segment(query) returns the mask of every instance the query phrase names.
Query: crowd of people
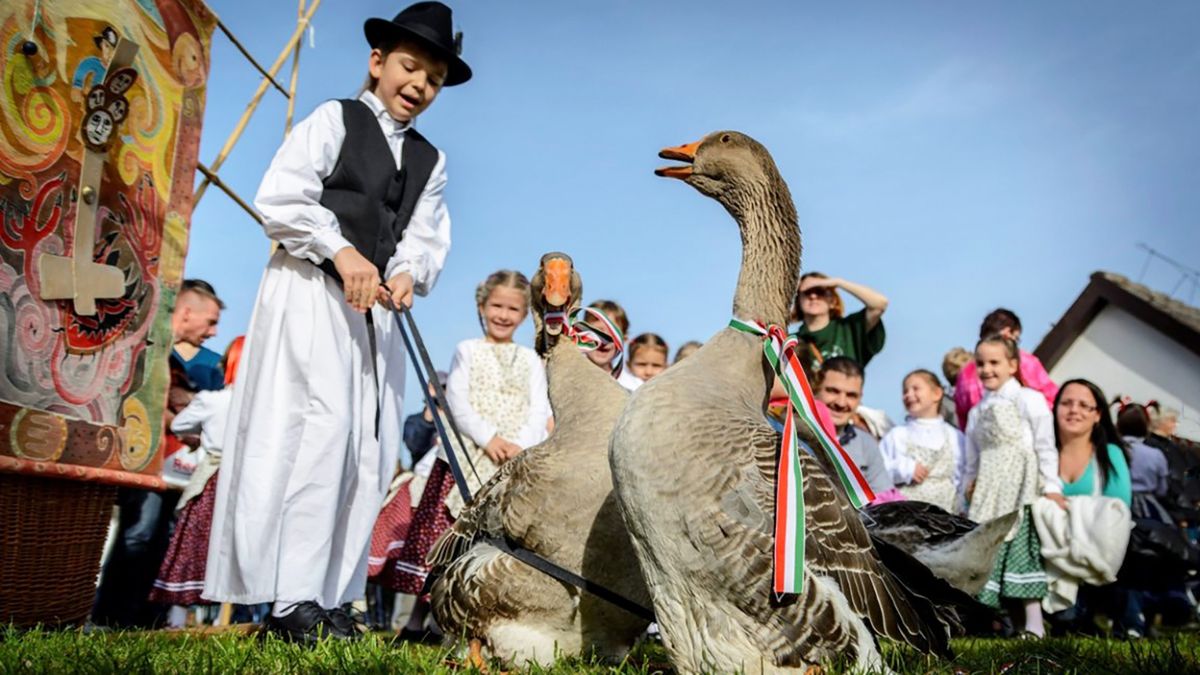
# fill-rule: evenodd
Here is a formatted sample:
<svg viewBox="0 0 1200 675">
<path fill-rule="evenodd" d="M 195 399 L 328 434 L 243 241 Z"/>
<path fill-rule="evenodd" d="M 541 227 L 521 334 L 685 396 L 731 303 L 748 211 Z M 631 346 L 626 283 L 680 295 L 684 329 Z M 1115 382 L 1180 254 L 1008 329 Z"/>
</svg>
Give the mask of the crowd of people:
<svg viewBox="0 0 1200 675">
<path fill-rule="evenodd" d="M 426 554 L 463 508 L 434 419 L 445 413 L 461 433 L 461 446 L 451 450 L 473 468 L 466 474 L 471 491 L 554 429 L 545 372 L 538 354 L 512 340 L 530 310 L 530 281 L 516 270 L 499 270 L 480 282 L 474 299 L 481 333 L 458 344 L 444 381 L 448 411 L 425 408 L 400 423 L 405 363 L 398 332 L 387 313 L 430 291 L 448 255 L 450 221 L 444 198 L 445 156 L 411 126 L 442 90 L 471 79 L 445 5 L 422 1 L 387 19 L 366 21 L 369 79 L 358 99 L 326 102 L 292 130 L 265 175 L 255 201 L 268 236 L 279 243 L 264 274 L 251 326 L 220 358 L 201 344 L 214 335 L 223 304 L 209 283 L 186 280 L 176 298 L 165 473 L 169 491 L 121 490 L 118 524 L 99 584 L 92 620 L 97 626 L 181 626 L 197 619 L 185 608 L 222 602 L 236 613 L 220 620 L 260 621 L 284 638 L 302 641 L 359 634 L 363 597 L 371 624 L 395 626 L 404 640 L 438 639 L 425 594 Z M 920 500 L 979 522 L 1018 512 L 980 601 L 1007 610 L 1018 632 L 1044 636 L 1043 606 L 1053 583 L 1039 538 L 1046 503 L 1065 511 L 1087 498 L 1116 500 L 1128 507 L 1136 524 L 1125 568 L 1170 555 L 1177 575 L 1125 573 L 1115 585 L 1083 584 L 1074 603 L 1051 614 L 1052 626 L 1079 630 L 1103 612 L 1122 635 L 1145 634 L 1154 611 L 1180 621 L 1196 605 L 1185 583 L 1194 562 L 1197 448 L 1173 436 L 1174 410 L 1119 399 L 1113 424 L 1110 399 L 1088 380 L 1053 383 L 1035 356 L 1017 348 L 1022 326 L 1015 313 L 1000 308 L 983 319 L 976 344 L 947 352 L 939 375 L 918 362 L 897 388 L 908 417 L 899 425 L 862 401 L 867 366 L 885 347 L 886 296 L 864 285 L 810 271 L 799 282 L 792 316 L 804 367 L 817 395 L 817 416 L 855 461 L 879 501 Z M 586 356 L 632 392 L 702 346 L 688 341 L 673 356 L 664 338 L 648 331 L 627 339 L 632 321 L 617 301 L 595 300 L 580 319 L 594 340 Z M 777 386 L 765 413 L 781 424 L 788 396 Z M 862 309 L 847 314 L 842 292 L 862 303 Z"/>
</svg>

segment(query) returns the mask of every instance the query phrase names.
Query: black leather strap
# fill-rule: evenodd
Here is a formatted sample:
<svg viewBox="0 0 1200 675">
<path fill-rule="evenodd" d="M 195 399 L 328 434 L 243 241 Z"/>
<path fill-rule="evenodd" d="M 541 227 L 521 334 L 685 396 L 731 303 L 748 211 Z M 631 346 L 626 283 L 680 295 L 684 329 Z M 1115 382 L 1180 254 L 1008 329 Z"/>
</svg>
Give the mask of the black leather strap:
<svg viewBox="0 0 1200 675">
<path fill-rule="evenodd" d="M 422 392 L 430 409 L 453 477 L 465 504 L 469 503 L 473 497 L 446 431 L 448 425 L 452 431 L 460 447 L 465 447 L 452 417 L 446 413 L 449 409 L 444 389 L 437 375 L 409 308 L 401 305 L 398 310 L 393 307 L 393 315 L 418 378 Z M 467 461 L 478 482 L 483 483 L 470 457 L 466 456 Z M 412 339 L 401 320 L 402 313 L 412 331 Z M 433 399 L 429 391 L 429 384 L 433 385 Z"/>
<path fill-rule="evenodd" d="M 591 581 L 553 563 L 530 551 L 498 538 L 483 537 L 482 540 L 539 571 L 563 583 L 574 586 L 595 596 L 619 608 L 652 622 L 656 620 L 654 611 L 635 602 L 604 586 Z"/>
</svg>

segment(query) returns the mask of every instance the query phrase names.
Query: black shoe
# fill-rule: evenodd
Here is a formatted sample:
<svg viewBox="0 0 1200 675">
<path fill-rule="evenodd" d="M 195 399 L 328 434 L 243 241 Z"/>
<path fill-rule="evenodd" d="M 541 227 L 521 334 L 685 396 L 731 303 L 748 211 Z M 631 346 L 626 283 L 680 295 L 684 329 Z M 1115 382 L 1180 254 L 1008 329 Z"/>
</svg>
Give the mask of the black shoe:
<svg viewBox="0 0 1200 675">
<path fill-rule="evenodd" d="M 345 607 L 340 607 L 326 611 L 328 619 L 340 636 L 349 639 L 359 639 L 366 633 L 367 628 L 361 614 Z"/>
<path fill-rule="evenodd" d="M 324 638 L 342 639 L 346 637 L 333 623 L 325 610 L 312 600 L 296 604 L 290 613 L 280 618 L 271 613 L 264 622 L 265 629 L 286 641 L 309 645 L 314 644 Z"/>
<path fill-rule="evenodd" d="M 426 645 L 438 645 L 442 643 L 443 637 L 441 633 L 437 633 L 426 628 L 415 630 L 405 627 L 398 633 L 397 637 L 400 641 Z"/>
</svg>

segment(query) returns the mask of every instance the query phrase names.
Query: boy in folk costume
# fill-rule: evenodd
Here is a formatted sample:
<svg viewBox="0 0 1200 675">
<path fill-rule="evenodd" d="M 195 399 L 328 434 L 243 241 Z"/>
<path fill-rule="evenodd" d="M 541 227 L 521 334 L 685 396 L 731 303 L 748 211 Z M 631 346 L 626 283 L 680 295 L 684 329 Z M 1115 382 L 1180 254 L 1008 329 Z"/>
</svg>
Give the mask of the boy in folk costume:
<svg viewBox="0 0 1200 675">
<path fill-rule="evenodd" d="M 371 530 L 391 480 L 402 436 L 400 426 L 404 375 L 403 344 L 387 304 L 411 305 L 413 294 L 426 295 L 441 270 L 450 245 L 450 221 L 443 198 L 446 157 L 412 128 L 412 121 L 432 103 L 442 88 L 467 82 L 472 72 L 459 56 L 449 7 L 437 2 L 419 2 L 401 11 L 393 20 L 369 19 L 364 28 L 370 48 L 368 84 L 357 99 L 325 102 L 291 131 L 264 177 L 254 203 L 265 218 L 265 232 L 280 245 L 271 258 L 261 284 L 232 403 L 208 556 L 205 599 L 242 603 L 274 602 L 267 627 L 286 638 L 308 642 L 322 635 L 351 638 L 358 630 L 341 605 L 364 596 Z"/>
</svg>

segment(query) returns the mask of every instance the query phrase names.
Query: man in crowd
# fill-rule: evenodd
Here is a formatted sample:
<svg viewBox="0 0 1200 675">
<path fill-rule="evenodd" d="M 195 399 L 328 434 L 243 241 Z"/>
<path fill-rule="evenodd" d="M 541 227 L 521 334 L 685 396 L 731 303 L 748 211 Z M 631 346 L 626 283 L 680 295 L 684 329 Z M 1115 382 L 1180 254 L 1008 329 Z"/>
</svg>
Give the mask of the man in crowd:
<svg viewBox="0 0 1200 675">
<path fill-rule="evenodd" d="M 855 414 L 861 401 L 864 381 L 864 375 L 861 366 L 853 360 L 845 357 L 835 357 L 825 360 L 821 365 L 818 376 L 817 396 L 829 409 L 835 425 L 839 442 L 859 468 L 876 496 L 892 490 L 894 486 L 876 440 L 865 428 L 855 424 Z"/>
<path fill-rule="evenodd" d="M 193 385 L 199 390 L 217 390 L 223 387 L 224 375 L 220 367 L 221 355 L 202 346 L 205 341 L 216 335 L 221 311 L 224 305 L 208 282 L 196 279 L 184 280 L 178 295 L 172 319 L 174 346 L 172 358 L 184 367 Z"/>
<path fill-rule="evenodd" d="M 103 568 L 92 611 L 92 622 L 97 625 L 124 628 L 151 627 L 163 622 L 166 608 L 149 602 L 147 598 L 165 554 L 170 538 L 174 509 L 180 493 L 177 479 L 173 488 L 162 492 L 135 488 L 118 489 L 117 504 L 119 508 L 118 527 L 112 549 Z M 192 393 L 200 389 L 221 389 L 224 379 L 217 354 L 202 347 L 203 342 L 216 335 L 221 310 L 224 306 L 209 283 L 199 280 L 185 280 L 177 296 L 171 322 L 174 340 L 170 366 L 171 378 L 164 425 L 169 427 L 170 419 L 190 401 Z M 164 454 L 170 458 L 187 443 L 198 443 L 198 439 L 181 439 L 167 433 L 164 439 Z"/>
</svg>

